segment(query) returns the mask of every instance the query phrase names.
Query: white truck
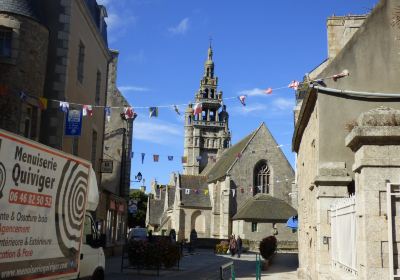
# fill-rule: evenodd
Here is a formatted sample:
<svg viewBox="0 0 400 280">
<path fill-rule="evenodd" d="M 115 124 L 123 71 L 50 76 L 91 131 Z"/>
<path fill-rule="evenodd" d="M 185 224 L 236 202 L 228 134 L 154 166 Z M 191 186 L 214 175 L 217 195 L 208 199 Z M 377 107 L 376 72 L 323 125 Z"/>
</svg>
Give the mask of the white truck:
<svg viewBox="0 0 400 280">
<path fill-rule="evenodd" d="M 99 234 L 90 212 L 96 210 L 99 200 L 99 195 L 96 177 L 90 162 L 0 129 L 0 279 L 90 279 L 99 280 L 104 279 L 105 259 L 102 247 L 105 242 L 104 235 Z"/>
</svg>

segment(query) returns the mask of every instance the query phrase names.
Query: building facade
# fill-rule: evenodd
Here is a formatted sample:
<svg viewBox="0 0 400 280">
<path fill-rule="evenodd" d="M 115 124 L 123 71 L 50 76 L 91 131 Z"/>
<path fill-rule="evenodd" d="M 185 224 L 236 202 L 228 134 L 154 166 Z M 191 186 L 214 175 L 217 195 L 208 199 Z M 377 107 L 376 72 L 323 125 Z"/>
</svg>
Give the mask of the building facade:
<svg viewBox="0 0 400 280">
<path fill-rule="evenodd" d="M 127 229 L 127 202 L 129 198 L 132 145 L 132 129 L 133 119 L 126 119 L 121 116 L 121 110 L 111 109 L 111 114 L 107 119 L 105 124 L 104 145 L 102 164 L 103 168 L 101 181 L 102 197 L 100 205 L 102 213 L 107 212 L 106 220 L 98 220 L 98 225 L 107 236 L 107 247 L 106 254 L 111 255 L 119 254 L 124 246 Z M 111 51 L 112 60 L 109 65 L 107 103 L 107 107 L 116 108 L 131 107 L 116 86 L 118 57 L 119 53 L 116 51 Z"/>
<path fill-rule="evenodd" d="M 297 153 L 296 176 L 298 195 L 299 229 L 299 279 L 389 279 L 390 271 L 397 271 L 398 254 L 389 254 L 390 250 L 388 217 L 393 215 L 387 212 L 387 182 L 399 182 L 397 177 L 393 177 L 398 167 L 395 159 L 399 156 L 396 150 L 398 144 L 391 141 L 398 127 L 397 118 L 400 98 L 399 63 L 399 41 L 400 27 L 397 20 L 400 2 L 382 0 L 368 16 L 354 16 L 336 17 L 328 19 L 328 33 L 335 33 L 335 25 L 339 28 L 334 36 L 328 36 L 329 51 L 329 58 L 306 77 L 302 86 L 297 93 L 298 109 L 295 113 L 296 124 L 293 139 L 293 150 Z M 355 195 L 353 218 L 337 232 L 332 232 L 334 225 L 331 219 L 331 206 L 343 204 L 349 195 Z M 335 256 L 336 244 L 349 242 L 350 236 L 341 237 L 337 234 L 346 228 L 355 227 L 354 242 L 339 253 L 348 260 Z M 350 76 L 339 79 L 322 79 L 340 73 L 345 69 L 349 71 Z M 351 34 L 342 31 L 347 27 L 352 26 Z M 351 36 L 342 40 L 339 34 Z M 390 268 L 390 259 L 394 260 L 394 267 Z M 394 239 L 394 246 L 398 246 L 398 240 Z"/>
</svg>

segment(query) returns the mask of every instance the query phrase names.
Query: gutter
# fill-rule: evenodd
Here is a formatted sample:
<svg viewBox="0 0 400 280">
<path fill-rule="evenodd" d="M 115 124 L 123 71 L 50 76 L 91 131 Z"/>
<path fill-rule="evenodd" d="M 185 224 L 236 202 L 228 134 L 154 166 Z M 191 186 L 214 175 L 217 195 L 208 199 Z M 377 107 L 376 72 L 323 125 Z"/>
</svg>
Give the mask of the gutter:
<svg viewBox="0 0 400 280">
<path fill-rule="evenodd" d="M 375 98 L 373 99 L 379 98 L 388 99 L 392 98 L 396 99 L 400 98 L 400 93 L 389 93 L 369 92 L 356 91 L 346 90 L 342 90 L 330 88 L 323 87 L 314 85 L 310 85 L 310 86 L 318 91 L 318 93 L 323 93 L 346 96 L 366 98 Z"/>
</svg>

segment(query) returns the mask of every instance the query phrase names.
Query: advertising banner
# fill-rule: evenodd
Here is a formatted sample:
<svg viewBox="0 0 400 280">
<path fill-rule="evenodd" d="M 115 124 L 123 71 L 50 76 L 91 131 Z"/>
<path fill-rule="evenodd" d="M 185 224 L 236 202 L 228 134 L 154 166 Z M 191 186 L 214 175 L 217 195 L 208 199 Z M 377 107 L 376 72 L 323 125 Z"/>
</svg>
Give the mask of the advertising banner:
<svg viewBox="0 0 400 280">
<path fill-rule="evenodd" d="M 35 279 L 59 277 L 77 273 L 79 265 L 82 233 L 85 214 L 89 180 L 90 163 L 79 159 L 62 152 L 4 131 L 0 129 L 0 279 Z"/>
</svg>

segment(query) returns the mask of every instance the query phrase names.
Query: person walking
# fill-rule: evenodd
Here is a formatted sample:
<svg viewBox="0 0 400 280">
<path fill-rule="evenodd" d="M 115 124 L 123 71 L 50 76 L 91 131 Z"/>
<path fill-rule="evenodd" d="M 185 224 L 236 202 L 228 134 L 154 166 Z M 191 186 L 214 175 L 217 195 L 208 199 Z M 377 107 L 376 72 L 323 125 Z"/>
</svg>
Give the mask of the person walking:
<svg viewBox="0 0 400 280">
<path fill-rule="evenodd" d="M 239 234 L 236 241 L 237 247 L 237 251 L 238 257 L 239 259 L 242 251 L 242 238 L 241 240 L 240 235 Z"/>
<path fill-rule="evenodd" d="M 230 241 L 229 247 L 231 254 L 232 258 L 235 255 L 237 246 L 235 237 L 233 234 Z"/>
</svg>

